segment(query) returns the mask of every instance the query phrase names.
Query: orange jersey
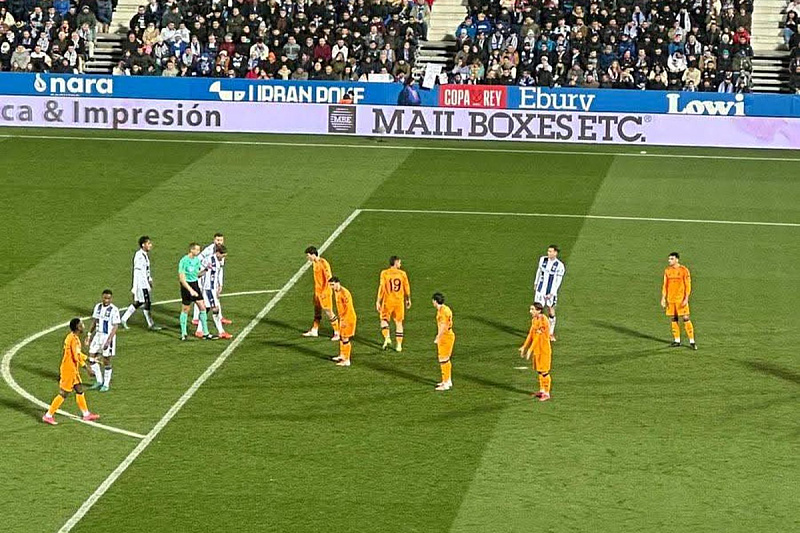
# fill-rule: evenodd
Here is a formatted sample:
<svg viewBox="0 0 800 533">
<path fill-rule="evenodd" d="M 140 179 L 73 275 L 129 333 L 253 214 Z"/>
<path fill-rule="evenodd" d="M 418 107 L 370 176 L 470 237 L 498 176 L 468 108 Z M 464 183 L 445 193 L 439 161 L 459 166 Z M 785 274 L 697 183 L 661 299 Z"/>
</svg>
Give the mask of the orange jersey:
<svg viewBox="0 0 800 533">
<path fill-rule="evenodd" d="M 377 298 L 381 302 L 385 305 L 403 304 L 406 299 L 410 298 L 410 287 L 407 275 L 404 271 L 395 267 L 391 267 L 382 271 L 380 275 L 380 281 Z"/>
<path fill-rule="evenodd" d="M 531 349 L 534 354 L 545 354 L 551 352 L 550 335 L 550 323 L 548 318 L 542 314 L 531 320 L 531 326 L 527 337 L 523 345 L 523 350 Z"/>
<path fill-rule="evenodd" d="M 332 275 L 330 265 L 326 259 L 322 258 L 318 258 L 318 260 L 312 263 L 314 282 L 314 289 L 315 293 L 321 293 L 329 289 L 328 283 Z"/>
<path fill-rule="evenodd" d="M 80 367 L 84 365 L 86 357 L 81 351 L 81 341 L 77 334 L 70 332 L 64 340 L 63 353 L 60 369 L 60 373 L 62 377 L 67 376 L 78 376 Z"/>
<path fill-rule="evenodd" d="M 441 305 L 438 309 L 436 314 L 437 332 L 442 328 L 444 331 L 443 335 L 454 335 L 453 328 L 453 314 L 451 309 L 446 305 Z"/>
<path fill-rule="evenodd" d="M 665 297 L 668 303 L 682 303 L 684 299 L 687 299 L 691 293 L 691 276 L 687 267 L 681 265 L 676 268 L 672 267 L 667 267 L 664 272 L 664 277 L 662 289 L 662 296 Z"/>
<path fill-rule="evenodd" d="M 354 307 L 354 303 L 350 291 L 343 287 L 341 287 L 339 291 L 335 293 L 335 297 L 337 309 L 337 313 L 341 321 L 347 323 L 355 322 L 356 318 L 356 315 Z"/>
</svg>

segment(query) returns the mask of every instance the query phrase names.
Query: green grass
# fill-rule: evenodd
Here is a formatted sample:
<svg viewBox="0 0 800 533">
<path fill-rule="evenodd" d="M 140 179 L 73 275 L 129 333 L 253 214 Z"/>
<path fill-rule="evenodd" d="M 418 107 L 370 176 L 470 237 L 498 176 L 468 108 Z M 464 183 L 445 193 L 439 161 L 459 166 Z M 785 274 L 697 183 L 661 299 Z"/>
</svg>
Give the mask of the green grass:
<svg viewBox="0 0 800 533">
<path fill-rule="evenodd" d="M 364 210 L 324 254 L 354 297 L 359 318 L 351 369 L 336 368 L 326 359 L 337 352 L 334 342 L 298 336 L 311 322 L 309 274 L 298 282 L 75 527 L 74 532 L 264 531 L 645 532 L 791 531 L 800 528 L 796 483 L 800 366 L 797 362 L 800 228 L 602 219 L 372 212 Z M 152 235 L 155 300 L 176 298 L 175 266 L 187 243 L 224 230 L 229 248 L 227 292 L 281 288 L 303 263 L 305 245 L 321 243 L 356 208 L 608 215 L 800 223 L 800 185 L 786 153 L 680 149 L 679 154 L 777 158 L 762 160 L 610 156 L 621 147 L 514 146 L 520 153 L 474 151 L 510 147 L 499 143 L 434 143 L 291 137 L 225 136 L 218 140 L 269 144 L 217 144 L 212 136 L 191 137 L 204 143 L 130 142 L 133 133 L 59 132 L 60 139 L 2 138 L 0 217 L 11 243 L 0 271 L 0 295 L 8 325 L 0 331 L 3 352 L 25 337 L 87 311 L 107 286 L 120 306 L 128 302 L 131 254 L 140 233 Z M 3 385 L 0 389 L 0 478 L 4 481 L 0 512 L 8 532 L 56 532 L 139 441 L 64 419 L 56 429 L 39 423 L 40 410 Z M 112 393 L 87 397 L 106 424 L 146 434 L 227 344 L 177 341 L 177 305 L 157 307 L 155 317 L 169 327 L 162 335 L 144 332 L 138 315 L 131 331 L 121 333 Z M 516 350 L 527 330 L 534 261 L 551 241 L 560 244 L 568 270 L 559 300 L 558 342 L 554 345 L 553 402 L 531 402 L 535 378 L 520 366 Z M 414 290 L 403 353 L 382 352 L 374 304 L 378 274 L 391 254 L 402 256 Z M 669 327 L 658 304 L 662 269 L 671 250 L 680 250 L 695 279 L 692 308 L 700 350 L 668 349 Z M 10 371 L 24 388 L 45 402 L 54 396 L 63 331 L 40 337 L 16 355 Z M 429 296 L 442 290 L 455 313 L 454 390 L 435 394 L 438 370 L 433 349 L 434 315 Z M 272 295 L 250 295 L 223 300 L 235 335 L 256 316 Z M 215 191 L 211 210 L 197 189 Z M 471 152 L 419 148 L 467 146 Z M 41 130 L 3 130 L 36 136 Z M 300 143 L 351 145 L 304 147 Z"/>
</svg>

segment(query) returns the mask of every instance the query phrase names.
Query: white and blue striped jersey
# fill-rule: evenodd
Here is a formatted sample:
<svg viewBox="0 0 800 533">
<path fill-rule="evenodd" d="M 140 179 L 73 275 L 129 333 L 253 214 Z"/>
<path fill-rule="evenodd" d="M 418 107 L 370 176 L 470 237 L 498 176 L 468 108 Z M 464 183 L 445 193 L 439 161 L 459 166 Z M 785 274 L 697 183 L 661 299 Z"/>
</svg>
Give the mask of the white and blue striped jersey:
<svg viewBox="0 0 800 533">
<path fill-rule="evenodd" d="M 544 296 L 551 295 L 556 295 L 562 282 L 565 271 L 565 264 L 559 259 L 550 259 L 545 255 L 540 258 L 539 261 L 534 283 L 535 294 Z"/>
<path fill-rule="evenodd" d="M 101 303 L 96 304 L 92 316 L 92 318 L 98 321 L 96 332 L 104 336 L 106 336 L 110 334 L 114 326 L 121 324 L 121 319 L 119 309 L 113 304 L 104 307 L 101 301 Z"/>
<path fill-rule="evenodd" d="M 201 260 L 201 264 L 205 264 L 208 259 L 212 257 L 216 258 L 215 254 L 216 250 L 216 245 L 212 242 L 203 249 L 199 255 L 199 257 Z M 221 287 L 223 283 L 225 261 L 224 259 L 218 263 L 220 263 L 220 270 L 217 281 L 218 283 L 217 287 Z"/>
<path fill-rule="evenodd" d="M 212 254 L 202 262 L 202 267 L 206 272 L 202 279 L 202 289 L 212 291 L 216 295 L 222 283 L 222 276 L 224 261 L 217 258 L 216 254 Z"/>
<path fill-rule="evenodd" d="M 132 292 L 136 293 L 139 290 L 143 289 L 150 290 L 151 274 L 149 254 L 140 248 L 135 254 L 133 260 L 133 276 Z"/>
</svg>

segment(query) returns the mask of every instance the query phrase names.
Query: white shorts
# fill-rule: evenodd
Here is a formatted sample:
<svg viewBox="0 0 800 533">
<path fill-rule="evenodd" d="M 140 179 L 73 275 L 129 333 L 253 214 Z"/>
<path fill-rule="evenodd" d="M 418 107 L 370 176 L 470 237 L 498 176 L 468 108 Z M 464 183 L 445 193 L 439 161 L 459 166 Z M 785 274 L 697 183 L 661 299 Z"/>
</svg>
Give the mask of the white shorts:
<svg viewBox="0 0 800 533">
<path fill-rule="evenodd" d="M 555 307 L 557 302 L 557 295 L 555 294 L 550 295 L 548 299 L 547 294 L 540 292 L 536 292 L 534 298 L 534 303 L 539 303 L 546 307 Z"/>
<path fill-rule="evenodd" d="M 138 287 L 139 286 L 134 286 L 131 291 L 132 292 L 134 301 L 140 303 L 150 303 L 151 294 L 150 293 L 150 287 L 146 286 Z"/>
<path fill-rule="evenodd" d="M 203 289 L 202 294 L 204 303 L 207 309 L 210 309 L 218 306 L 218 296 L 215 290 L 209 289 Z"/>
<path fill-rule="evenodd" d="M 90 355 L 99 355 L 102 351 L 102 355 L 106 357 L 111 357 L 115 355 L 116 343 L 116 334 L 107 349 L 103 350 L 103 346 L 108 338 L 108 334 L 96 333 L 92 338 L 89 350 Z"/>
</svg>

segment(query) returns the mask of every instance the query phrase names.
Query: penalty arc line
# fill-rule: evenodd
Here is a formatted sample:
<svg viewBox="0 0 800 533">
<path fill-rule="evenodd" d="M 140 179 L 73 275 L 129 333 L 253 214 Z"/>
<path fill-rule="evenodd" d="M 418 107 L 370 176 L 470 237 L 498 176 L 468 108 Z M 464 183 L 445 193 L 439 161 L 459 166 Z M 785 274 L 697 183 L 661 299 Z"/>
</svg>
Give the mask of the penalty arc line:
<svg viewBox="0 0 800 533">
<path fill-rule="evenodd" d="M 69 321 L 51 327 L 36 333 L 24 339 L 5 352 L 0 363 L 0 373 L 4 381 L 18 394 L 32 403 L 45 409 L 49 408 L 49 404 L 35 397 L 17 383 L 11 373 L 11 363 L 14 356 L 21 350 L 28 345 L 42 337 L 61 329 L 68 327 Z M 145 435 L 93 421 L 84 421 L 81 417 L 59 409 L 57 413 L 74 420 L 97 428 L 139 439 L 144 439 Z M 228 297 L 259 294 L 277 293 L 277 289 L 263 290 L 236 292 L 228 294 L 222 294 L 221 297 Z M 151 305 L 163 305 L 180 302 L 180 298 L 155 302 Z M 82 317 L 82 320 L 87 320 L 92 317 Z"/>
<path fill-rule="evenodd" d="M 58 533 L 69 533 L 134 461 L 153 441 L 163 429 L 191 398 L 197 391 L 216 371 L 227 359 L 239 345 L 294 286 L 309 268 L 311 263 L 305 262 L 277 293 L 269 301 L 244 329 L 179 399 L 128 455 L 100 485 L 58 531 Z M 322 253 L 336 240 L 362 211 L 356 208 L 334 231 L 318 249 Z"/>
<path fill-rule="evenodd" d="M 531 155 L 559 155 L 656 158 L 696 159 L 748 161 L 800 162 L 800 158 L 784 157 L 688 154 L 668 154 L 632 152 L 618 152 L 570 150 L 529 150 L 506 148 L 494 148 L 408 145 L 393 145 L 389 144 L 379 145 L 348 143 L 284 142 L 278 141 L 256 141 L 213 139 L 161 138 L 116 137 L 64 135 L 32 135 L 0 134 L 0 139 L 72 140 L 122 142 L 201 144 L 209 144 L 251 146 L 278 146 L 305 148 L 347 148 L 389 150 L 414 150 L 456 152 L 501 153 Z"/>
<path fill-rule="evenodd" d="M 500 216 L 546 218 L 560 218 L 629 221 L 709 224 L 755 226 L 780 227 L 800 227 L 800 223 L 784 222 L 754 221 L 721 220 L 709 219 L 689 219 L 645 217 L 602 215 L 580 214 L 538 213 L 469 211 L 440 210 L 390 209 L 368 208 L 362 208 L 362 212 L 412 214 L 470 215 L 481 216 Z"/>
</svg>

